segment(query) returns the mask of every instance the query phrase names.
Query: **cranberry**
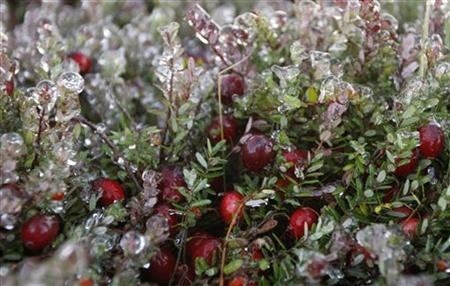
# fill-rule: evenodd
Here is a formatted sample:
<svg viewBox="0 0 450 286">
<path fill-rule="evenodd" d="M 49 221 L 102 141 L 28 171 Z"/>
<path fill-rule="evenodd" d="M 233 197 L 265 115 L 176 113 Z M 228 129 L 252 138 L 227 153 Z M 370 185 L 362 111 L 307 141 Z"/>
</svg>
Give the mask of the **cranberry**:
<svg viewBox="0 0 450 286">
<path fill-rule="evenodd" d="M 308 229 L 312 227 L 313 224 L 317 222 L 318 218 L 318 216 L 316 212 L 312 209 L 307 207 L 302 207 L 304 208 L 299 208 L 291 215 L 289 223 L 290 229 L 293 235 L 296 239 L 300 239 L 304 234 L 304 230 L 305 224 L 307 225 Z"/>
<path fill-rule="evenodd" d="M 411 218 L 406 218 L 401 221 L 400 220 L 400 224 L 404 233 L 409 236 L 415 236 L 417 232 L 417 227 L 419 223 L 419 219 L 418 219 L 414 217 L 409 217 Z"/>
<path fill-rule="evenodd" d="M 11 97 L 12 95 L 13 97 L 14 91 L 14 80 L 12 79 L 6 82 L 6 91 L 7 95 Z"/>
<path fill-rule="evenodd" d="M 205 232 L 201 232 L 194 235 L 187 243 L 186 248 L 187 253 L 191 259 L 192 265 L 195 265 L 195 260 L 200 257 L 204 258 L 208 264 L 211 264 L 213 259 L 214 253 L 219 253 L 221 247 L 221 243 L 219 239 L 204 233 Z"/>
<path fill-rule="evenodd" d="M 327 268 L 328 264 L 328 262 L 324 259 L 317 259 L 312 261 L 311 261 L 307 266 L 306 270 L 309 276 L 313 278 L 317 278 L 323 275 L 324 270 Z"/>
<path fill-rule="evenodd" d="M 241 151 L 241 155 L 244 165 L 248 170 L 256 172 L 260 171 L 267 165 L 271 162 L 274 156 L 273 147 L 273 141 L 265 136 L 263 135 L 258 134 L 254 135 L 251 135 L 243 145 Z"/>
<path fill-rule="evenodd" d="M 236 276 L 227 281 L 227 286 L 258 286 L 258 283 L 252 280 L 249 281 L 248 276 L 244 274 L 240 274 Z"/>
<path fill-rule="evenodd" d="M 229 142 L 232 142 L 236 140 L 237 134 L 237 126 L 236 122 L 234 118 L 228 115 L 224 115 L 222 116 L 223 128 L 223 138 Z M 214 144 L 221 140 L 221 130 L 220 117 L 216 117 L 212 122 L 207 129 L 208 136 Z"/>
<path fill-rule="evenodd" d="M 410 161 L 407 163 L 397 167 L 394 172 L 396 176 L 406 176 L 414 171 L 418 164 L 418 150 L 416 149 L 414 149 L 410 158 Z M 399 162 L 403 160 L 399 158 L 398 158 L 397 157 L 396 162 Z"/>
<path fill-rule="evenodd" d="M 165 203 L 161 203 L 154 207 L 154 209 L 155 213 L 160 214 L 167 218 L 167 219 L 169 226 L 170 235 L 173 236 L 175 233 L 176 227 L 178 223 L 178 220 L 176 214 L 172 213 L 169 205 Z"/>
<path fill-rule="evenodd" d="M 79 67 L 80 73 L 80 74 L 84 74 L 88 73 L 91 69 L 92 64 L 92 60 L 86 55 L 84 53 L 78 52 L 74 52 L 70 54 L 69 53 L 69 57 L 77 63 Z"/>
<path fill-rule="evenodd" d="M 39 251 L 43 249 L 52 243 L 56 238 L 58 234 L 60 229 L 59 222 L 57 218 L 53 216 L 49 216 L 41 214 L 37 214 L 24 223 L 21 234 L 25 247 L 33 251 Z"/>
<path fill-rule="evenodd" d="M 433 159 L 439 156 L 443 149 L 445 141 L 444 133 L 441 127 L 436 124 L 431 123 L 424 126 L 419 129 L 420 141 L 420 145 L 419 147 L 421 154 L 430 159 Z"/>
<path fill-rule="evenodd" d="M 295 170 L 296 166 L 298 168 L 304 166 L 305 162 L 308 160 L 308 156 L 309 152 L 304 150 L 296 150 L 292 151 L 286 151 L 282 154 L 286 162 L 290 164 L 290 168 L 287 170 L 287 174 L 292 177 L 295 177 Z"/>
<path fill-rule="evenodd" d="M 229 224 L 231 221 L 233 217 L 237 212 L 244 198 L 240 193 L 233 191 L 231 192 L 225 192 L 220 204 L 220 212 L 222 217 L 225 222 L 225 223 Z M 237 215 L 238 217 L 242 216 L 243 210 L 243 205 Z"/>
<path fill-rule="evenodd" d="M 102 191 L 102 194 L 98 201 L 101 206 L 107 206 L 117 201 L 124 200 L 125 198 L 125 193 L 121 185 L 116 181 L 111 179 L 103 178 L 99 178 L 93 181 L 92 186 L 93 191 L 98 192 Z"/>
<path fill-rule="evenodd" d="M 364 259 L 364 260 L 367 264 L 369 261 L 373 261 L 376 257 L 376 256 L 364 247 L 358 244 L 356 244 L 351 250 L 348 257 L 349 261 L 349 264 L 352 264 L 354 259 L 357 255 L 363 255 Z"/>
<path fill-rule="evenodd" d="M 82 286 L 93 286 L 95 285 L 93 280 L 89 278 L 83 277 L 79 279 L 79 285 Z"/>
<path fill-rule="evenodd" d="M 216 192 L 222 192 L 224 189 L 224 185 L 223 176 L 219 176 L 221 177 L 216 177 L 209 181 L 209 184 L 211 188 L 212 189 Z"/>
<path fill-rule="evenodd" d="M 144 270 L 144 278 L 149 281 L 155 282 L 162 285 L 168 285 L 172 275 L 174 273 L 176 265 L 176 257 L 167 249 L 161 248 L 159 252 L 152 257 L 150 261 L 150 267 Z"/>
<path fill-rule="evenodd" d="M 258 246 L 254 244 L 251 246 L 252 258 L 254 261 L 258 261 L 264 258 L 264 256 L 261 251 L 258 247 Z"/>
<path fill-rule="evenodd" d="M 53 199 L 51 200 L 57 201 L 61 201 L 63 200 L 65 196 L 64 192 L 56 192 L 54 193 L 53 193 L 51 198 Z"/>
<path fill-rule="evenodd" d="M 389 203 L 392 202 L 394 196 L 399 192 L 399 188 L 397 187 L 393 187 L 387 191 L 383 199 L 384 204 L 385 203 Z"/>
<path fill-rule="evenodd" d="M 240 96 L 244 94 L 245 87 L 245 83 L 244 79 L 240 76 L 236 74 L 228 74 L 230 75 L 226 75 L 221 78 L 221 98 L 223 103 L 226 104 L 231 104 L 233 101 L 233 95 L 238 95 Z"/>
<path fill-rule="evenodd" d="M 159 186 L 161 192 L 160 194 L 163 201 L 170 202 L 174 202 L 178 203 L 184 200 L 183 195 L 177 190 L 181 187 L 187 187 L 187 186 L 182 173 L 178 168 L 172 168 L 165 166 L 161 169 L 162 176 L 162 180 Z"/>
<path fill-rule="evenodd" d="M 447 262 L 443 260 L 438 260 L 436 264 L 437 268 L 440 272 L 446 272 L 448 268 L 448 266 Z"/>
</svg>

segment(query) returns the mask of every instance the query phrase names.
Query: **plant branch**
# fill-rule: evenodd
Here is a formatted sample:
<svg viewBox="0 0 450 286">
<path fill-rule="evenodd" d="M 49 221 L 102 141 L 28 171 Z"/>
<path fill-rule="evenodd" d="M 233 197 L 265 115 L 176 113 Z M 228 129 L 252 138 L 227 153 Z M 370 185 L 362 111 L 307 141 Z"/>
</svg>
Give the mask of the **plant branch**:
<svg viewBox="0 0 450 286">
<path fill-rule="evenodd" d="M 426 5 L 425 15 L 422 33 L 421 43 L 420 62 L 420 67 L 419 72 L 420 70 L 420 76 L 423 78 L 425 75 L 426 68 L 427 64 L 426 53 L 427 41 L 429 30 L 429 24 L 431 8 L 431 1 L 427 0 L 425 5 Z"/>
<path fill-rule="evenodd" d="M 39 118 L 39 123 L 37 136 L 36 143 L 36 150 L 37 150 L 35 158 L 33 160 L 31 168 L 32 169 L 36 166 L 38 162 L 39 154 L 41 147 L 41 138 L 43 130 L 42 125 L 43 125 L 43 121 L 45 114 L 45 109 L 43 108 Z"/>
<path fill-rule="evenodd" d="M 133 172 L 129 164 L 123 157 L 119 150 L 112 140 L 103 132 L 98 129 L 96 125 L 85 118 L 81 116 L 77 116 L 73 118 L 73 120 L 86 125 L 94 132 L 109 146 L 112 151 L 113 161 L 117 162 L 121 157 L 123 161 L 123 165 L 128 175 L 133 181 L 138 190 L 142 192 L 142 188 L 137 178 Z"/>
</svg>

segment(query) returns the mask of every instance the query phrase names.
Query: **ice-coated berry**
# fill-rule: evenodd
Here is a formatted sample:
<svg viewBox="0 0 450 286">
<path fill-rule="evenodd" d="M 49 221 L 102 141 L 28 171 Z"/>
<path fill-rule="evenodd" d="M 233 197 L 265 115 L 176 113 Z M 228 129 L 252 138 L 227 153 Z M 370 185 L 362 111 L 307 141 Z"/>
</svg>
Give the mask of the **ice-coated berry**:
<svg viewBox="0 0 450 286">
<path fill-rule="evenodd" d="M 233 95 L 237 95 L 240 96 L 244 94 L 245 88 L 245 82 L 243 78 L 239 75 L 237 74 L 228 74 L 230 75 L 226 75 L 221 78 L 221 95 L 222 103 L 227 104 L 231 104 L 233 101 Z"/>
<path fill-rule="evenodd" d="M 57 218 L 49 215 L 37 214 L 26 221 L 22 227 L 22 240 L 26 248 L 33 251 L 39 251 L 43 249 L 52 243 L 55 239 L 59 233 L 60 227 L 59 222 Z"/>
<path fill-rule="evenodd" d="M 92 184 L 92 188 L 94 192 L 102 192 L 102 194 L 98 201 L 99 205 L 103 206 L 107 206 L 117 201 L 125 200 L 125 194 L 124 190 L 120 184 L 115 180 L 110 179 L 106 178 L 99 178 L 94 180 Z"/>
<path fill-rule="evenodd" d="M 235 119 L 231 116 L 227 115 L 223 115 L 222 117 L 223 127 L 223 137 L 226 141 L 230 142 L 234 142 L 236 140 L 237 136 L 237 125 Z M 207 129 L 208 137 L 210 138 L 211 142 L 216 143 L 220 141 L 221 139 L 221 130 L 220 117 L 216 117 L 212 122 Z"/>
<path fill-rule="evenodd" d="M 303 166 L 308 159 L 308 153 L 310 152 L 303 150 L 295 150 L 293 151 L 287 151 L 283 152 L 283 156 L 286 162 L 289 163 L 290 167 L 287 171 L 287 175 L 288 175 L 293 178 L 295 178 L 295 167 L 299 168 Z"/>
<path fill-rule="evenodd" d="M 306 207 L 301 207 L 303 208 L 299 208 L 291 215 L 289 223 L 290 228 L 291 232 L 296 239 L 300 239 L 304 234 L 305 225 L 306 223 L 308 229 L 309 229 L 316 223 L 318 219 L 318 215 L 317 214 L 313 209 Z"/>
<path fill-rule="evenodd" d="M 144 270 L 144 276 L 147 281 L 155 282 L 161 285 L 168 285 L 172 275 L 174 273 L 176 265 L 176 258 L 168 249 L 162 248 L 151 258 L 149 268 Z"/>
<path fill-rule="evenodd" d="M 420 142 L 420 147 L 419 145 L 420 152 L 425 158 L 433 159 L 439 156 L 442 151 L 444 147 L 445 140 L 444 133 L 441 127 L 436 124 L 431 123 L 426 125 L 419 128 Z"/>
<path fill-rule="evenodd" d="M 211 264 L 215 253 L 218 258 L 220 253 L 221 244 L 220 240 L 204 232 L 197 232 L 190 238 L 186 246 L 186 251 L 191 260 L 192 265 L 195 265 L 195 260 L 200 257 L 204 258 L 208 264 Z"/>
<path fill-rule="evenodd" d="M 240 209 L 239 213 L 237 213 L 240 206 L 243 201 L 244 197 L 239 193 L 235 191 L 231 191 L 233 192 L 225 192 L 220 204 L 220 213 L 225 223 L 229 224 L 231 221 L 233 217 L 233 215 L 242 216 L 243 210 L 243 205 Z"/>
<path fill-rule="evenodd" d="M 400 224 L 404 233 L 409 236 L 415 236 L 417 232 L 417 227 L 419 223 L 419 219 L 418 219 L 414 217 L 408 217 L 410 218 L 406 218 L 400 221 Z"/>
<path fill-rule="evenodd" d="M 187 186 L 182 173 L 180 169 L 164 166 L 161 171 L 162 176 L 162 180 L 159 185 L 161 199 L 166 202 L 173 202 L 177 203 L 183 201 L 185 197 L 177 190 L 181 187 L 187 187 Z"/>
<path fill-rule="evenodd" d="M 274 154 L 273 148 L 274 144 L 272 140 L 263 135 L 259 134 L 255 134 L 250 136 L 243 144 L 241 150 L 241 155 L 244 166 L 250 171 L 259 172 L 273 160 Z"/>
<path fill-rule="evenodd" d="M 403 177 L 408 175 L 414 171 L 418 164 L 419 158 L 417 149 L 414 149 L 410 158 L 410 161 L 407 163 L 399 166 L 394 170 L 395 175 Z M 396 161 L 397 163 L 402 161 L 402 159 L 401 158 L 397 158 Z"/>
<path fill-rule="evenodd" d="M 69 54 L 69 57 L 77 63 L 79 67 L 80 74 L 85 74 L 91 71 L 92 61 L 88 56 L 81 52 L 73 52 Z"/>
<path fill-rule="evenodd" d="M 167 218 L 167 219 L 169 226 L 170 235 L 172 236 L 175 234 L 177 223 L 178 225 L 178 220 L 176 214 L 171 210 L 170 205 L 169 205 L 165 203 L 161 203 L 157 205 L 154 208 L 155 213 L 160 214 Z"/>
</svg>

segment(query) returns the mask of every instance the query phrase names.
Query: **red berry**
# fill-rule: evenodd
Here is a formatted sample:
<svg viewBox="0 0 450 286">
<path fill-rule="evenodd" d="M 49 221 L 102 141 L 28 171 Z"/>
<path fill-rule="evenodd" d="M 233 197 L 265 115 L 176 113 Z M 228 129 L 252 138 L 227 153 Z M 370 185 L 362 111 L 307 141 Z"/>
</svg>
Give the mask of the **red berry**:
<svg viewBox="0 0 450 286">
<path fill-rule="evenodd" d="M 241 155 L 244 165 L 248 170 L 256 172 L 260 171 L 267 165 L 271 162 L 274 156 L 273 147 L 273 141 L 265 136 L 263 135 L 258 134 L 254 135 L 251 135 L 243 145 L 241 149 Z"/>
<path fill-rule="evenodd" d="M 88 73 L 91 69 L 92 64 L 92 60 L 87 56 L 84 54 L 80 52 L 74 52 L 70 54 L 69 53 L 69 57 L 77 63 L 79 67 L 80 73 L 80 74 L 84 74 Z"/>
<path fill-rule="evenodd" d="M 102 194 L 98 201 L 100 206 L 107 206 L 117 201 L 124 200 L 125 198 L 125 193 L 121 185 L 116 181 L 111 179 L 103 178 L 99 178 L 93 181 L 92 186 L 93 191 L 98 192 L 102 191 Z"/>
<path fill-rule="evenodd" d="M 176 265 L 176 257 L 167 249 L 161 247 L 160 251 L 151 258 L 149 268 L 145 269 L 143 274 L 145 279 L 149 281 L 155 282 L 162 285 L 168 285 L 172 275 L 174 273 Z"/>
<path fill-rule="evenodd" d="M 309 152 L 304 150 L 295 150 L 293 151 L 287 151 L 283 152 L 283 158 L 284 156 L 286 162 L 290 164 L 291 167 L 287 170 L 287 174 L 290 176 L 295 178 L 295 170 L 296 166 L 298 168 L 304 166 L 304 165 L 308 159 L 308 156 Z"/>
<path fill-rule="evenodd" d="M 83 277 L 79 279 L 79 285 L 82 286 L 94 286 L 94 283 L 92 279 Z"/>
<path fill-rule="evenodd" d="M 43 249 L 49 245 L 54 241 L 58 234 L 60 229 L 59 222 L 57 218 L 53 216 L 49 216 L 41 214 L 37 214 L 24 223 L 21 236 L 23 241 L 26 248 L 33 251 L 39 251 Z"/>
<path fill-rule="evenodd" d="M 214 254 L 218 255 L 221 247 L 221 243 L 219 239 L 204 233 L 200 232 L 195 235 L 188 241 L 186 248 L 187 254 L 190 256 L 192 265 L 195 265 L 195 260 L 200 257 L 204 258 L 208 264 L 211 264 Z"/>
<path fill-rule="evenodd" d="M 419 159 L 418 158 L 418 150 L 416 149 L 414 149 L 410 158 L 410 161 L 407 163 L 397 167 L 394 172 L 396 176 L 406 176 L 414 171 L 415 168 L 417 167 Z M 402 159 L 397 157 L 396 162 L 398 162 L 402 161 Z"/>
<path fill-rule="evenodd" d="M 433 159 L 439 156 L 442 151 L 444 147 L 445 140 L 444 133 L 441 127 L 436 124 L 431 123 L 424 126 L 419 129 L 420 139 L 420 144 L 419 148 L 422 155 L 430 159 Z"/>
<path fill-rule="evenodd" d="M 222 116 L 223 128 L 223 138 L 229 142 L 232 142 L 236 140 L 237 134 L 237 126 L 236 122 L 234 118 L 228 115 L 224 115 Z M 220 117 L 216 117 L 212 122 L 207 129 L 208 136 L 213 143 L 218 143 L 221 139 L 221 130 Z"/>
<path fill-rule="evenodd" d="M 291 215 L 289 223 L 291 232 L 296 239 L 300 239 L 304 234 L 305 223 L 307 226 L 309 230 L 315 222 L 316 223 L 318 219 L 318 216 L 316 212 L 312 209 L 307 207 L 302 207 L 304 208 L 299 208 Z"/>
<path fill-rule="evenodd" d="M 447 262 L 443 260 L 438 260 L 436 264 L 437 268 L 440 272 L 446 272 L 448 268 L 448 266 Z"/>
<path fill-rule="evenodd" d="M 183 195 L 177 190 L 181 187 L 187 187 L 187 186 L 182 173 L 179 169 L 175 168 L 171 168 L 166 166 L 164 166 L 161 171 L 162 175 L 162 180 L 159 186 L 161 192 L 160 194 L 163 201 L 169 202 L 173 202 L 177 203 L 183 201 L 184 199 Z"/>
<path fill-rule="evenodd" d="M 161 203 L 157 205 L 154 208 L 155 213 L 160 214 L 167 218 L 167 219 L 169 226 L 170 235 L 173 236 L 175 233 L 176 228 L 178 223 L 178 219 L 176 215 L 167 203 Z"/>
<path fill-rule="evenodd" d="M 61 201 L 63 200 L 65 196 L 64 192 L 56 192 L 52 194 L 52 200 L 57 201 Z"/>
<path fill-rule="evenodd" d="M 231 221 L 234 215 L 237 213 L 240 206 L 243 201 L 244 197 L 239 193 L 234 191 L 230 192 L 225 192 L 220 204 L 220 212 L 222 217 L 225 222 L 225 223 L 229 224 Z M 242 216 L 243 210 L 243 205 L 237 215 L 238 217 Z"/>
<path fill-rule="evenodd" d="M 227 104 L 231 104 L 233 101 L 233 95 L 237 95 L 240 96 L 244 94 L 245 87 L 245 83 L 243 78 L 240 76 L 236 74 L 228 74 L 230 75 L 223 76 L 221 79 L 221 95 L 222 103 Z"/>
<path fill-rule="evenodd" d="M 291 182 L 289 179 L 278 178 L 275 185 L 280 189 L 283 189 L 289 186 Z"/>
<path fill-rule="evenodd" d="M 252 280 L 249 281 L 248 276 L 244 274 L 240 274 L 236 276 L 227 281 L 227 286 L 257 286 L 258 284 L 258 283 Z"/>
<path fill-rule="evenodd" d="M 12 79 L 6 82 L 6 92 L 8 96 L 13 96 L 14 90 L 14 79 Z"/>
<path fill-rule="evenodd" d="M 362 255 L 364 256 L 364 260 L 367 264 L 370 261 L 372 261 L 377 257 L 364 247 L 358 244 L 356 244 L 351 250 L 349 254 L 349 263 L 352 264 L 355 257 L 361 254 Z"/>
<path fill-rule="evenodd" d="M 252 254 L 252 258 L 254 261 L 258 261 L 264 258 L 264 256 L 261 251 L 258 247 L 257 245 L 253 244 L 251 247 Z"/>
<path fill-rule="evenodd" d="M 221 177 L 216 177 L 212 179 L 209 183 L 210 187 L 216 192 L 222 192 L 224 189 L 224 185 L 223 176 L 219 176 Z"/>
<path fill-rule="evenodd" d="M 400 224 L 404 233 L 409 236 L 415 236 L 417 232 L 417 227 L 419 223 L 419 219 L 418 219 L 414 217 L 409 217 L 411 218 L 406 218 L 401 221 L 400 220 Z"/>
<path fill-rule="evenodd" d="M 383 201 L 384 203 L 388 203 L 392 202 L 394 196 L 399 192 L 399 188 L 397 187 L 393 187 L 387 191 L 384 197 Z"/>
</svg>

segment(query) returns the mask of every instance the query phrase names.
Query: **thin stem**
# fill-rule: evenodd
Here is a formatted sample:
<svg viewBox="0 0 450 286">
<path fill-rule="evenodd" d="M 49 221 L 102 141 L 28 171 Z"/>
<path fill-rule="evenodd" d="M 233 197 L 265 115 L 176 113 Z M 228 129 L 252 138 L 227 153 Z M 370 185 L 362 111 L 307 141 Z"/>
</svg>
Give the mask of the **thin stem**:
<svg viewBox="0 0 450 286">
<path fill-rule="evenodd" d="M 166 118 L 164 128 L 161 139 L 162 141 L 162 145 L 166 145 L 166 139 L 169 127 L 169 121 L 172 113 L 173 97 L 173 84 L 174 76 L 173 63 L 173 59 L 169 62 L 171 63 L 170 67 L 171 71 L 171 75 L 169 85 L 169 91 L 168 95 L 169 99 L 169 103 L 170 105 L 168 109 Z M 161 148 L 160 153 L 160 162 L 163 158 L 163 151 Z"/>
<path fill-rule="evenodd" d="M 427 0 L 425 5 L 426 5 L 425 15 L 422 34 L 421 42 L 420 63 L 420 76 L 423 78 L 425 76 L 426 66 L 427 66 L 426 51 L 427 45 L 426 45 L 428 37 L 429 29 L 429 24 L 431 8 L 431 1 Z"/>
<path fill-rule="evenodd" d="M 72 119 L 76 121 L 86 125 L 95 133 L 109 146 L 112 151 L 113 155 L 113 161 L 117 162 L 120 157 L 123 161 L 123 165 L 128 175 L 133 181 L 135 185 L 139 191 L 142 191 L 142 188 L 138 180 L 132 170 L 129 164 L 123 157 L 119 150 L 112 140 L 103 132 L 98 130 L 97 126 L 96 125 L 85 118 L 81 116 L 77 116 Z"/>
<path fill-rule="evenodd" d="M 37 149 L 36 155 L 32 163 L 32 169 L 35 167 L 38 162 L 39 155 L 41 147 L 41 135 L 43 131 L 42 124 L 43 126 L 43 119 L 45 115 L 45 108 L 43 108 L 39 118 L 39 123 L 37 135 L 36 144 L 36 151 Z"/>
</svg>

